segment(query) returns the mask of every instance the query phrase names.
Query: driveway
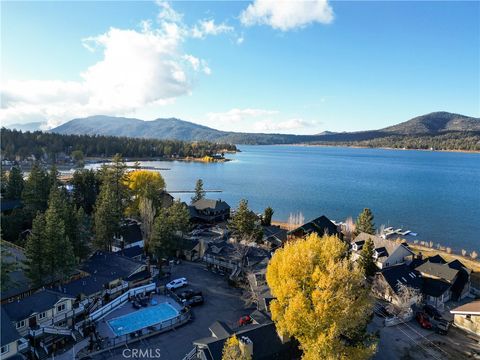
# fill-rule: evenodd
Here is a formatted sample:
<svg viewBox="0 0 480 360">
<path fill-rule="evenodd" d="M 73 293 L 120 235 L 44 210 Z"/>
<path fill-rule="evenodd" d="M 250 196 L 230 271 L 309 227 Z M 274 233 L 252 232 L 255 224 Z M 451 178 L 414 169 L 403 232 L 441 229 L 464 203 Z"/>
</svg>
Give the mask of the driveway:
<svg viewBox="0 0 480 360">
<path fill-rule="evenodd" d="M 152 337 L 141 343 L 132 344 L 136 349 L 147 350 L 146 356 L 136 357 L 143 359 L 151 359 L 156 358 L 172 360 L 181 360 L 193 347 L 192 341 L 205 337 L 212 336 L 208 328 L 215 320 L 220 320 L 233 327 L 241 316 L 250 313 L 252 309 L 245 309 L 241 296 L 241 291 L 228 285 L 225 277 L 207 271 L 202 263 L 192 263 L 183 261 L 181 264 L 173 266 L 171 279 L 186 277 L 189 283 L 189 287 L 203 291 L 205 301 L 203 305 L 193 308 L 194 319 L 185 325 L 172 331 Z M 123 352 L 124 348 L 117 351 L 96 356 L 95 359 L 120 359 L 131 358 L 132 351 Z"/>
</svg>

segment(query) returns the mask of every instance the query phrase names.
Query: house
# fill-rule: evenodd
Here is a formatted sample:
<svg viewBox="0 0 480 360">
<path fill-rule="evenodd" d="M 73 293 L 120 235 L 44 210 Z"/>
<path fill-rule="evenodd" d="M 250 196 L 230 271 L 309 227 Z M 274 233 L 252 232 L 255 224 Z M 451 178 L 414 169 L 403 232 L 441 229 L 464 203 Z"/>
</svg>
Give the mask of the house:
<svg viewBox="0 0 480 360">
<path fill-rule="evenodd" d="M 207 264 L 207 267 L 225 272 L 230 274 L 230 279 L 235 281 L 241 277 L 263 261 L 270 258 L 270 253 L 266 250 L 255 246 L 243 245 L 225 241 L 220 241 L 208 244 L 203 257 L 203 261 Z"/>
<path fill-rule="evenodd" d="M 106 300 L 111 299 L 129 287 L 137 285 L 141 282 L 149 281 L 151 276 L 150 271 L 145 263 L 128 258 L 117 253 L 102 251 L 96 251 L 89 259 L 84 262 L 80 268 L 86 275 L 90 275 L 95 280 L 103 284 Z"/>
<path fill-rule="evenodd" d="M 174 198 L 171 194 L 166 191 L 162 191 L 160 195 L 159 194 L 160 206 L 162 208 L 166 208 L 170 207 L 173 203 L 174 202 Z"/>
<path fill-rule="evenodd" d="M 378 268 L 382 269 L 391 266 L 404 263 L 410 263 L 413 259 L 414 253 L 409 249 L 407 244 L 385 239 L 381 237 L 361 232 L 354 240 L 351 245 L 352 255 L 352 260 L 355 261 L 360 257 L 361 251 L 365 243 L 369 239 L 373 240 L 374 247 L 374 252 L 373 257 Z"/>
<path fill-rule="evenodd" d="M 451 310 L 450 309 L 450 313 L 454 315 L 454 324 L 460 328 L 464 330 L 475 334 L 480 336 L 480 300 L 476 300 L 458 307 Z"/>
<path fill-rule="evenodd" d="M 28 349 L 28 341 L 19 334 L 8 315 L 2 305 L 1 312 L 1 340 L 0 359 L 23 359 L 23 356 L 19 355 L 20 351 Z"/>
<path fill-rule="evenodd" d="M 10 319 L 15 325 L 16 330 L 23 336 L 28 335 L 30 330 L 42 325 L 48 324 L 58 326 L 66 326 L 71 325 L 71 321 L 73 317 L 83 312 L 83 307 L 80 306 L 74 309 L 74 297 L 69 295 L 54 291 L 49 289 L 45 289 L 35 293 L 30 296 L 20 300 L 6 304 L 2 306 Z"/>
<path fill-rule="evenodd" d="M 189 261 L 194 261 L 200 259 L 200 251 L 201 245 L 198 239 L 187 238 L 183 238 L 178 242 L 177 257 L 184 258 Z"/>
<path fill-rule="evenodd" d="M 309 222 L 308 222 L 297 228 L 288 232 L 288 236 L 299 238 L 307 236 L 312 233 L 316 233 L 321 236 L 325 234 L 331 235 L 335 235 L 341 238 L 342 236 L 337 227 L 333 222 L 329 220 L 326 216 L 323 215 L 319 217 Z"/>
<path fill-rule="evenodd" d="M 242 352 L 253 360 L 261 360 L 274 359 L 285 360 L 299 357 L 298 350 L 294 342 L 279 336 L 273 323 L 268 316 L 258 311 L 254 311 L 250 316 L 254 322 L 236 329 L 233 329 L 224 323 L 218 321 L 212 324 L 209 328 L 211 336 L 193 341 L 194 348 L 191 359 L 214 360 L 221 360 L 224 344 L 227 339 L 234 335 L 238 338 Z"/>
<path fill-rule="evenodd" d="M 127 247 L 123 249 L 116 252 L 119 255 L 132 259 L 132 260 L 141 261 L 144 254 L 144 248 L 139 245 L 135 245 L 133 246 Z"/>
<path fill-rule="evenodd" d="M 131 219 L 124 219 L 120 226 L 120 232 L 114 236 L 112 250 L 115 252 L 130 247 L 139 246 L 143 248 L 144 244 L 143 237 L 140 224 L 138 221 Z"/>
<path fill-rule="evenodd" d="M 196 222 L 213 223 L 222 222 L 228 220 L 230 216 L 230 207 L 225 201 L 219 200 L 204 199 L 200 199 L 189 206 L 189 209 L 191 221 Z"/>
<path fill-rule="evenodd" d="M 449 301 L 452 297 L 452 288 L 455 283 L 456 285 L 456 293 L 463 293 L 463 287 L 468 286 L 468 279 L 462 279 L 461 272 L 453 267 L 450 267 L 448 263 L 432 262 L 428 260 L 415 269 L 423 276 L 423 286 L 422 291 L 425 297 L 426 302 L 429 304 L 442 309 L 445 302 Z"/>
<path fill-rule="evenodd" d="M 288 231 L 277 226 L 262 226 L 263 234 L 263 240 L 262 238 L 263 243 L 267 245 L 269 249 L 275 249 L 283 245 L 283 244 L 287 239 L 287 235 Z"/>
<path fill-rule="evenodd" d="M 265 258 L 262 262 L 258 263 L 255 267 L 251 269 L 247 276 L 247 280 L 250 287 L 250 291 L 252 296 L 252 301 L 256 304 L 257 310 L 267 313 L 271 313 L 269 307 L 270 303 L 274 298 L 271 293 L 268 285 L 266 281 L 266 271 L 269 259 Z"/>
<path fill-rule="evenodd" d="M 402 285 L 421 291 L 423 283 L 423 280 L 420 273 L 404 263 L 385 268 L 375 274 L 372 290 L 375 295 L 393 304 L 400 305 L 401 299 L 399 296 Z"/>
</svg>

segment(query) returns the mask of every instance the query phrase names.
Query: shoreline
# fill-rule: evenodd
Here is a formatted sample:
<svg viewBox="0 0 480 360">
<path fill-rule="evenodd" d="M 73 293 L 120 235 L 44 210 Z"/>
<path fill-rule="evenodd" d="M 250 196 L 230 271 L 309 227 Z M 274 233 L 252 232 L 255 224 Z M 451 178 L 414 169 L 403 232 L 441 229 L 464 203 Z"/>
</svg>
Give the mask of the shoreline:
<svg viewBox="0 0 480 360">
<path fill-rule="evenodd" d="M 300 143 L 298 144 L 289 144 L 292 146 L 316 147 L 342 147 L 346 148 L 369 149 L 378 149 L 387 150 L 410 151 L 436 152 L 460 153 L 475 154 L 480 154 L 480 150 L 453 150 L 455 149 L 449 150 L 437 149 L 433 150 L 427 149 L 405 148 L 385 147 L 375 147 L 355 145 L 348 145 L 344 144 L 342 145 L 318 144 Z M 287 144 L 274 144 L 277 145 L 289 145 Z"/>
</svg>

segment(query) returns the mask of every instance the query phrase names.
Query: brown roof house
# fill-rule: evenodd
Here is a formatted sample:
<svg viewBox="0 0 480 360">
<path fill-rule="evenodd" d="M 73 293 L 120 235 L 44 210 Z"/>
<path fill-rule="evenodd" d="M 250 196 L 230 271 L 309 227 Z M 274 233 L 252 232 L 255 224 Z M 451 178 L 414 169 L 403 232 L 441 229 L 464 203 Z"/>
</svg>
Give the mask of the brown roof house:
<svg viewBox="0 0 480 360">
<path fill-rule="evenodd" d="M 458 307 L 451 310 L 450 313 L 454 315 L 454 324 L 460 328 L 480 336 L 480 300 L 476 300 Z"/>
</svg>

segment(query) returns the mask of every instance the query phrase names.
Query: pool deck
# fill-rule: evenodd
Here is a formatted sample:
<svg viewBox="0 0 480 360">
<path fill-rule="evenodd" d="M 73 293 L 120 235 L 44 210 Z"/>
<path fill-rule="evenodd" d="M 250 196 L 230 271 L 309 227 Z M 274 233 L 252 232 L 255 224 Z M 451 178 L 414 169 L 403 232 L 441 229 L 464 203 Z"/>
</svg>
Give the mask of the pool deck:
<svg viewBox="0 0 480 360">
<path fill-rule="evenodd" d="M 108 323 L 109 320 L 138 311 L 142 311 L 142 309 L 134 309 L 131 302 L 126 302 L 118 308 L 113 311 L 106 316 L 104 318 L 97 322 L 97 329 L 101 337 L 106 338 L 115 338 L 116 336 Z M 158 304 L 163 303 L 168 303 L 178 311 L 181 311 L 181 306 L 174 300 L 168 296 L 154 294 L 153 297 L 157 302 Z M 148 307 L 156 306 L 154 305 L 149 305 Z"/>
</svg>

